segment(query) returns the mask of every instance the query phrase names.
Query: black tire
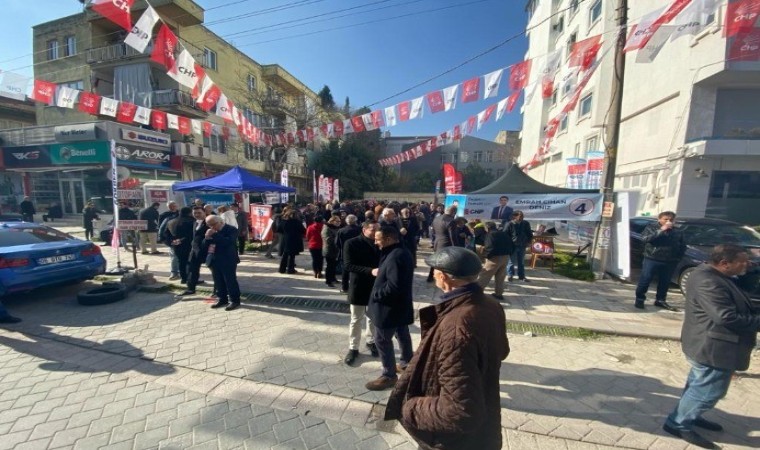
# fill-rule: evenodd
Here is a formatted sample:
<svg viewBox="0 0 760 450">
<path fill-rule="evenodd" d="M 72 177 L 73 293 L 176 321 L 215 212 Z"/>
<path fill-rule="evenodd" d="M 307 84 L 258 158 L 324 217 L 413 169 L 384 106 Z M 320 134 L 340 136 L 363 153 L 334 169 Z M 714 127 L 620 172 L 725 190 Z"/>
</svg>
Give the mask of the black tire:
<svg viewBox="0 0 760 450">
<path fill-rule="evenodd" d="M 686 297 L 686 282 L 692 273 L 695 269 L 695 267 L 689 267 L 684 269 L 679 276 L 678 281 L 678 285 L 682 294 Z"/>
<path fill-rule="evenodd" d="M 77 299 L 79 304 L 88 306 L 103 305 L 116 302 L 124 299 L 128 293 L 125 285 L 121 284 L 109 284 L 78 293 Z"/>
</svg>

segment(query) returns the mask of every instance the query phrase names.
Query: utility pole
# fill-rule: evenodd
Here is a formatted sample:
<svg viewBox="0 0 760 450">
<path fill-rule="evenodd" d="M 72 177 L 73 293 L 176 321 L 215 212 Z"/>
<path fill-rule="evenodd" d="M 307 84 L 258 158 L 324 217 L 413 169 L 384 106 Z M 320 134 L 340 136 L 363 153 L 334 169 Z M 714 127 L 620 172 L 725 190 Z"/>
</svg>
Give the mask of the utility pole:
<svg viewBox="0 0 760 450">
<path fill-rule="evenodd" d="M 615 50 L 613 91 L 606 130 L 604 169 L 604 183 L 601 191 L 604 195 L 605 205 L 611 205 L 614 200 L 614 188 L 622 111 L 622 105 L 625 70 L 625 55 L 624 50 L 627 33 L 627 0 L 618 0 L 617 13 L 617 25 L 619 29 Z M 612 214 L 604 214 L 595 236 L 591 265 L 597 279 L 603 279 L 610 249 L 610 239 L 613 222 Z M 629 239 L 625 235 L 623 239 Z"/>
</svg>

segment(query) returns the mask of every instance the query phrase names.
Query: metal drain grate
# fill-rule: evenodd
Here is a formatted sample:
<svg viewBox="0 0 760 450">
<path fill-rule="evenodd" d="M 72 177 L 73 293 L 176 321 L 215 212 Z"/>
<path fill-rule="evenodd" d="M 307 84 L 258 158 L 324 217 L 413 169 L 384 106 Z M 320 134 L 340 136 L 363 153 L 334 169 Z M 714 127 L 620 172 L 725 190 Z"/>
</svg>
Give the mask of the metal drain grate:
<svg viewBox="0 0 760 450">
<path fill-rule="evenodd" d="M 261 294 L 246 294 L 244 300 L 253 303 L 261 303 L 280 306 L 303 307 L 330 311 L 349 314 L 350 308 L 348 303 L 337 301 L 319 299 L 296 297 L 272 296 Z"/>
</svg>

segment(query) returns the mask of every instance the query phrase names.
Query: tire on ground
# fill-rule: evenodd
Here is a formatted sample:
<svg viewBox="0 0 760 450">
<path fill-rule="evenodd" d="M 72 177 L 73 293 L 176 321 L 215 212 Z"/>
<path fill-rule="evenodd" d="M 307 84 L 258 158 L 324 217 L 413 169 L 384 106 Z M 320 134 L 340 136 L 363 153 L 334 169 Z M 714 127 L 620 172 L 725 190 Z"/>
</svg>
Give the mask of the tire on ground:
<svg viewBox="0 0 760 450">
<path fill-rule="evenodd" d="M 690 267 L 685 269 L 684 269 L 679 276 L 678 281 L 678 285 L 682 294 L 685 296 L 686 294 L 686 281 L 687 281 L 689 277 L 695 269 L 695 267 Z"/>
<path fill-rule="evenodd" d="M 89 306 L 102 305 L 116 302 L 125 298 L 128 292 L 125 285 L 118 283 L 113 284 L 108 284 L 81 292 L 78 294 L 77 299 L 79 304 Z"/>
</svg>

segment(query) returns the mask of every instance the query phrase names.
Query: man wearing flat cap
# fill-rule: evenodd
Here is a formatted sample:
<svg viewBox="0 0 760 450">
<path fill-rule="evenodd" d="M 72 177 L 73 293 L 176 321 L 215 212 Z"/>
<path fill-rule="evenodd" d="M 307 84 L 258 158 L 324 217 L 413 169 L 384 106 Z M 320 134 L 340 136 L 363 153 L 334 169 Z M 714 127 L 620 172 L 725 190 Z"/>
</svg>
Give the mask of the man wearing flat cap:
<svg viewBox="0 0 760 450">
<path fill-rule="evenodd" d="M 434 270 L 435 284 L 444 292 L 432 305 L 419 310 L 419 314 L 422 339 L 418 348 L 388 400 L 385 420 L 397 419 L 423 449 L 496 450 L 502 447 L 499 373 L 502 361 L 508 356 L 510 350 L 506 334 L 506 322 L 503 307 L 495 300 L 485 295 L 477 281 L 482 265 L 477 254 L 465 248 L 452 246 L 441 249 L 424 260 Z"/>
</svg>

